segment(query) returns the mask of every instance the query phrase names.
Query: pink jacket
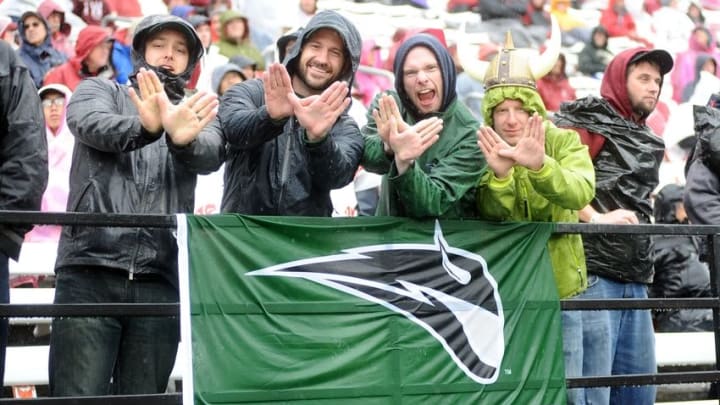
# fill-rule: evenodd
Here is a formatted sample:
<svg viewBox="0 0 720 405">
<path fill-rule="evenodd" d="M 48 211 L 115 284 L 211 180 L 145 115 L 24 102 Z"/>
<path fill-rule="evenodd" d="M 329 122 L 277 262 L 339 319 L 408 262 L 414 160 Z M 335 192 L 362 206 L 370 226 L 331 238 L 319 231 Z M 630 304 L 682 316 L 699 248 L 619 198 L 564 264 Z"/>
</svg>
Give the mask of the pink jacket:
<svg viewBox="0 0 720 405">
<path fill-rule="evenodd" d="M 62 123 L 56 135 L 46 126 L 46 133 L 48 144 L 48 170 L 49 174 L 47 187 L 42 197 L 41 212 L 62 212 L 66 211 L 69 188 L 69 179 L 74 143 L 74 137 L 67 126 L 63 115 Z M 31 231 L 26 234 L 25 240 L 30 242 L 59 241 L 61 227 L 54 225 L 36 225 Z M 71 94 L 68 90 L 66 94 L 66 107 Z"/>
</svg>

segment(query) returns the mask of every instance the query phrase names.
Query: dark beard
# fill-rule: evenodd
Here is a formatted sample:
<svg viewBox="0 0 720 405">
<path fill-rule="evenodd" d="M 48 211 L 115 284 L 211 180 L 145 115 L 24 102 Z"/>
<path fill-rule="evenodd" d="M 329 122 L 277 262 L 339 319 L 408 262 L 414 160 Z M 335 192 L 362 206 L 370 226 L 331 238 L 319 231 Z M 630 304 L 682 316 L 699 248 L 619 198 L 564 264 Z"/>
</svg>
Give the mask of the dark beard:
<svg viewBox="0 0 720 405">
<path fill-rule="evenodd" d="M 338 78 L 334 78 L 330 80 L 319 86 L 311 84 L 307 79 L 307 71 L 299 71 L 298 77 L 304 86 L 308 89 L 319 94 L 327 88 L 335 81 L 339 80 Z"/>
<path fill-rule="evenodd" d="M 632 105 L 632 107 L 633 113 L 637 115 L 643 119 L 647 118 L 654 110 L 656 108 L 654 107 L 650 109 L 649 110 L 642 105 L 642 103 L 637 103 Z"/>
</svg>

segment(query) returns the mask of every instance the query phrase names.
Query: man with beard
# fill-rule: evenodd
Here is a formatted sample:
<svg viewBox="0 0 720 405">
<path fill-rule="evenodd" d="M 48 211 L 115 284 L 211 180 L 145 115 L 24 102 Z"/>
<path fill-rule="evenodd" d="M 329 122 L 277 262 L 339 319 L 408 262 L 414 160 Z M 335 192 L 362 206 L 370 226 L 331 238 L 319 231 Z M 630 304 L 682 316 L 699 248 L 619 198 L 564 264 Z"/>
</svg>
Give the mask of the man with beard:
<svg viewBox="0 0 720 405">
<path fill-rule="evenodd" d="M 646 124 L 647 117 L 656 108 L 664 77 L 673 67 L 672 57 L 666 51 L 657 49 L 633 48 L 620 53 L 609 63 L 601 85 L 601 98 L 591 96 L 563 105 L 554 120 L 558 126 L 576 129 L 589 149 L 596 172 L 596 194 L 594 200 L 579 212 L 581 221 L 592 223 L 631 224 L 650 224 L 652 215 L 651 192 L 659 185 L 658 170 L 664 154 L 664 143 Z M 608 310 L 602 311 L 583 311 L 583 376 L 655 373 L 656 369 L 652 318 L 649 310 Z M 654 278 L 652 238 L 648 235 L 607 235 L 595 234 L 583 236 L 587 262 L 588 288 L 579 298 L 597 299 L 646 298 L 648 286 Z M 653 404 L 655 400 L 655 386 L 624 386 L 609 388 L 592 388 L 584 390 L 588 403 L 607 404 Z"/>
<path fill-rule="evenodd" d="M 306 28 L 298 37 L 299 46 L 293 47 L 283 63 L 272 64 L 260 79 L 249 80 L 230 88 L 223 96 L 218 115 L 227 147 L 224 190 L 221 207 L 222 212 L 265 215 L 329 216 L 332 212 L 330 190 L 342 187 L 352 181 L 362 155 L 363 141 L 356 123 L 346 112 L 351 102 L 349 91 L 353 76 L 359 64 L 361 45 L 360 34 L 352 23 L 335 11 L 323 11 L 313 17 Z"/>
<path fill-rule="evenodd" d="M 455 218 L 474 216 L 474 188 L 485 165 L 485 159 L 476 145 L 475 133 L 479 124 L 472 114 L 456 96 L 456 70 L 452 57 L 438 39 L 428 34 L 418 34 L 406 40 L 398 49 L 394 63 L 395 90 L 378 94 L 368 110 L 368 124 L 361 129 L 366 142 L 362 165 L 366 170 L 383 175 L 377 215 L 405 216 L 414 218 L 433 217 Z"/>
</svg>

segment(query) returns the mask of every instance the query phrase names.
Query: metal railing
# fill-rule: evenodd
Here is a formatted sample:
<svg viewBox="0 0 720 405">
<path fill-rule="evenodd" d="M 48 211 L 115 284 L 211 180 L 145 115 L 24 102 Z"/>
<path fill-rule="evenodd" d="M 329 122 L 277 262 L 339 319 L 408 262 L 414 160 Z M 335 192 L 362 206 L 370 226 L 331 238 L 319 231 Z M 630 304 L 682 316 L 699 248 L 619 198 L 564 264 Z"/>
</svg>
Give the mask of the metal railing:
<svg viewBox="0 0 720 405">
<path fill-rule="evenodd" d="M 635 309 L 682 309 L 705 308 L 712 309 L 715 347 L 715 370 L 705 371 L 664 372 L 653 374 L 622 375 L 566 378 L 567 388 L 637 385 L 648 385 L 719 382 L 720 378 L 720 304 L 720 278 L 717 273 L 720 268 L 720 226 L 710 225 L 674 225 L 660 224 L 626 225 L 557 223 L 555 233 L 565 234 L 638 234 L 703 236 L 707 238 L 712 297 L 700 298 L 597 299 L 561 300 L 561 310 Z M 179 316 L 179 304 L 175 303 L 145 304 L 36 304 L 30 305 L 0 304 L 0 317 L 115 316 Z M 126 227 L 176 228 L 176 218 L 172 215 L 148 215 L 76 213 L 46 213 L 22 211 L 0 211 L 0 224 L 30 225 L 34 224 Z M 181 394 L 146 395 L 26 399 L 0 399 L 0 404 L 55 404 L 59 405 L 103 403 L 107 405 L 141 404 L 164 405 L 179 405 L 183 402 Z"/>
</svg>

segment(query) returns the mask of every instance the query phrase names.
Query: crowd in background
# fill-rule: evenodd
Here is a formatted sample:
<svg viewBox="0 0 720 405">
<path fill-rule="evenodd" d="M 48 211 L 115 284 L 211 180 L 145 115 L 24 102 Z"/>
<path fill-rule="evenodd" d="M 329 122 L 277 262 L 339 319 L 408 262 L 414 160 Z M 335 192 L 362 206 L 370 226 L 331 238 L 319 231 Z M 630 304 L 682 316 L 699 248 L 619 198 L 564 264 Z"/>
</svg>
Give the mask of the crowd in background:
<svg viewBox="0 0 720 405">
<path fill-rule="evenodd" d="M 511 30 L 516 46 L 543 49 L 554 19 L 562 32 L 562 52 L 551 72 L 537 82 L 537 90 L 550 116 L 561 109 L 561 104 L 598 91 L 608 64 L 621 50 L 639 45 L 667 50 L 674 58 L 674 68 L 665 78 L 659 104 L 647 119 L 647 124 L 665 143 L 665 155 L 661 166 L 654 221 L 666 223 L 687 223 L 681 199 L 686 159 L 695 146 L 691 104 L 706 105 L 712 94 L 720 91 L 720 53 L 716 37 L 720 26 L 720 1 L 656 0 L 634 1 L 612 0 L 453 0 L 444 2 L 442 10 L 433 9 L 427 1 L 378 1 L 385 6 L 408 6 L 448 17 L 461 14 L 467 23 L 461 32 L 451 22 L 441 29 L 435 24 L 395 27 L 391 36 L 375 37 L 363 35 L 358 69 L 351 81 L 353 102 L 349 112 L 361 128 L 378 93 L 394 89 L 394 59 L 406 40 L 419 32 L 431 34 L 455 61 L 457 95 L 479 122 L 484 122 L 482 101 L 485 91 L 481 78 L 475 77 L 467 62 L 469 48 L 471 59 L 490 61 L 504 45 L 504 31 Z M 64 211 L 67 206 L 70 166 L 75 140 L 66 123 L 66 107 L 81 80 L 93 77 L 108 78 L 120 86 L 129 85 L 133 73 L 133 39 L 138 20 L 150 14 L 172 15 L 184 19 L 194 28 L 205 52 L 185 85 L 183 98 L 205 91 L 222 98 L 235 84 L 262 77 L 272 63 L 283 60 L 312 16 L 325 8 L 338 8 L 352 20 L 351 2 L 311 0 L 268 2 L 221 0 L 70 0 L 0 1 L 0 39 L 10 44 L 28 69 L 44 111 L 48 149 L 49 180 L 42 202 L 42 211 Z M 656 287 L 651 290 L 652 296 L 709 295 L 709 275 L 696 240 L 686 237 L 663 240 L 656 247 Z M 352 184 L 333 192 L 333 215 L 373 215 L 381 195 L 380 176 L 365 172 L 361 166 Z M 220 212 L 224 167 L 209 175 L 199 176 L 195 201 L 195 213 L 208 214 Z M 656 316 L 657 330 L 710 330 L 712 323 L 708 311 L 666 311 Z M 58 241 L 60 227 L 38 226 L 26 235 L 26 242 Z M 483 34 L 483 41 L 468 42 L 464 33 Z M 14 279 L 14 285 L 38 282 L 30 278 Z M 685 271 L 692 272 L 690 276 L 674 276 Z"/>
</svg>

